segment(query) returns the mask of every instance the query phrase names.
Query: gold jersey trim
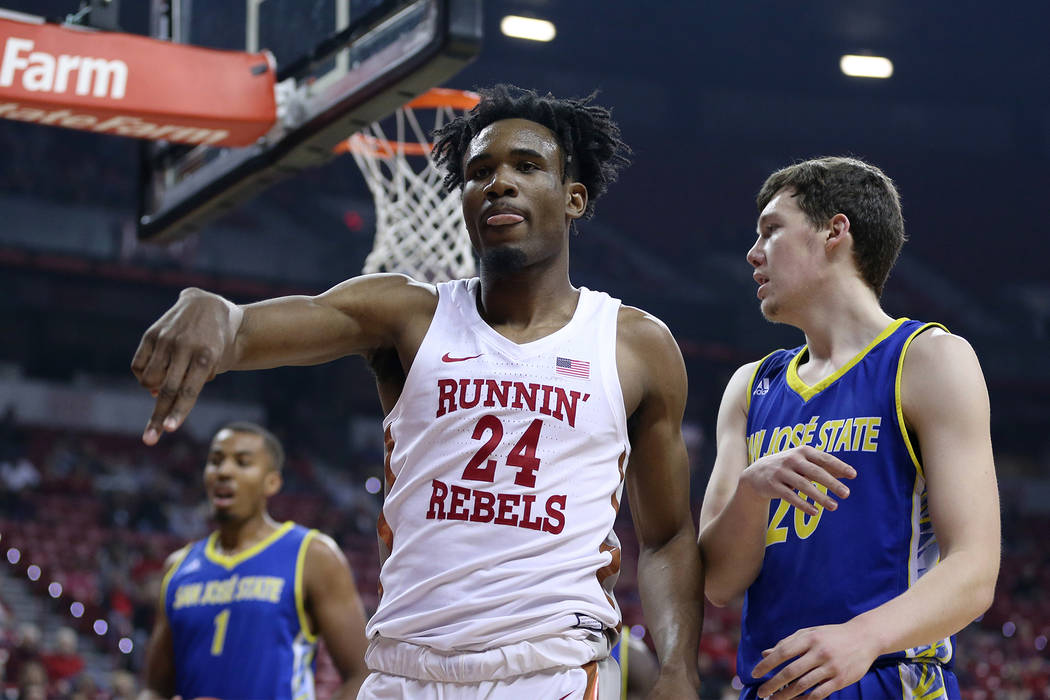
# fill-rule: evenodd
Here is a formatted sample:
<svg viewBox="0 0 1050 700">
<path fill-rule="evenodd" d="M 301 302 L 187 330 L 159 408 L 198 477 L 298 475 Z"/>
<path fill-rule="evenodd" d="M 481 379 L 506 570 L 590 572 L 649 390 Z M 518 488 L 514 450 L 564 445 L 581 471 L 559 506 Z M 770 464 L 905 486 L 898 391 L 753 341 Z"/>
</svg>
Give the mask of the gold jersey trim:
<svg viewBox="0 0 1050 700">
<path fill-rule="evenodd" d="M 219 534 L 217 530 L 212 532 L 208 539 L 204 551 L 205 556 L 208 560 L 229 570 L 250 558 L 260 553 L 289 531 L 295 524 L 291 521 L 286 521 L 267 537 L 243 551 L 233 555 L 225 555 L 219 552 L 216 546 Z"/>
<path fill-rule="evenodd" d="M 167 606 L 167 592 L 170 581 L 192 549 L 192 542 L 181 548 L 177 553 L 175 561 L 165 574 L 162 579 L 160 595 L 160 600 L 164 602 L 165 610 Z"/>
<path fill-rule="evenodd" d="M 305 566 L 305 559 L 307 550 L 310 543 L 319 532 L 312 528 L 304 537 L 300 545 L 297 557 L 294 583 L 295 603 L 302 634 L 309 644 L 315 644 L 318 636 L 311 631 L 305 608 L 305 597 L 303 589 L 303 574 Z"/>
<path fill-rule="evenodd" d="M 808 385 L 799 377 L 797 369 L 801 359 L 804 355 L 808 355 L 808 344 L 803 346 L 801 350 L 792 358 L 788 365 L 786 377 L 788 386 L 797 393 L 803 400 L 807 402 L 844 375 L 857 364 L 880 343 L 891 335 L 904 323 L 910 319 L 900 318 L 893 321 L 884 329 L 863 349 L 844 365 L 831 374 L 812 386 Z"/>
<path fill-rule="evenodd" d="M 914 331 L 903 345 L 899 356 L 894 388 L 895 394 L 895 403 L 898 425 L 905 445 L 919 476 L 925 480 L 924 471 L 917 453 L 911 440 L 904 417 L 902 403 L 902 384 L 903 366 L 906 354 L 911 344 L 918 335 L 931 328 L 938 328 L 948 332 L 946 327 L 938 323 L 926 323 Z"/>
</svg>

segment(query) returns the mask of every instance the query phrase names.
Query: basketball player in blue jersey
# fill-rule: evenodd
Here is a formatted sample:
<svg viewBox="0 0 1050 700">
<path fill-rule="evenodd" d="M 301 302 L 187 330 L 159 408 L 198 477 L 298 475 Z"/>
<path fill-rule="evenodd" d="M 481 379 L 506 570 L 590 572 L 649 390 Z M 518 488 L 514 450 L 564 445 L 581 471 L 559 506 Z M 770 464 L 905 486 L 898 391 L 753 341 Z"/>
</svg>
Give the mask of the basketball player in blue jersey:
<svg viewBox="0 0 1050 700">
<path fill-rule="evenodd" d="M 589 217 L 629 153 L 608 110 L 587 100 L 560 99 L 508 86 L 495 86 L 470 113 L 445 125 L 436 136 L 435 155 L 450 191 L 461 191 L 463 218 L 480 263 L 480 277 L 429 285 L 396 273 L 355 277 L 316 297 L 286 297 L 243 306 L 192 288 L 146 332 L 132 362 L 133 373 L 158 399 L 143 436 L 147 445 L 180 426 L 204 383 L 218 372 L 320 363 L 351 354 L 363 355 L 375 370 L 386 437 L 386 496 L 378 527 L 382 560 L 379 607 L 369 623 L 368 676 L 359 697 L 421 700 L 618 699 L 620 678 L 609 652 L 619 634 L 620 614 L 613 593 L 621 556 L 612 524 L 626 487 L 640 546 L 639 589 L 661 667 L 650 700 L 696 697 L 703 577 L 689 503 L 688 462 L 681 429 L 686 393 L 685 368 L 677 345 L 664 323 L 605 294 L 573 286 L 569 278 L 569 234 L 577 220 Z"/>
<path fill-rule="evenodd" d="M 235 421 L 218 431 L 212 442 L 204 474 L 205 487 L 218 528 L 209 538 L 188 545 L 169 556 L 146 660 L 146 690 L 141 699 L 161 697 L 243 699 L 268 698 L 294 700 L 314 698 L 314 671 L 318 637 L 322 639 L 344 682 L 335 698 L 354 698 L 367 672 L 364 665 L 364 612 L 345 557 L 329 537 L 291 522 L 276 523 L 267 512 L 266 501 L 280 490 L 283 450 L 272 433 L 253 423 Z"/>
<path fill-rule="evenodd" d="M 905 237 L 897 189 L 878 168 L 850 158 L 824 158 L 800 163 L 771 174 L 758 194 L 758 238 L 746 256 L 753 268 L 762 312 L 770 321 L 794 325 L 805 333 L 805 345 L 741 367 L 727 384 L 717 422 L 717 456 L 702 508 L 700 542 L 706 565 L 706 596 L 719 606 L 745 593 L 737 672 L 745 684 L 741 698 L 960 698 L 952 668 L 954 634 L 990 607 L 998 571 L 1001 531 L 990 435 L 988 395 L 979 363 L 969 343 L 938 325 L 887 316 L 878 299 Z"/>
</svg>

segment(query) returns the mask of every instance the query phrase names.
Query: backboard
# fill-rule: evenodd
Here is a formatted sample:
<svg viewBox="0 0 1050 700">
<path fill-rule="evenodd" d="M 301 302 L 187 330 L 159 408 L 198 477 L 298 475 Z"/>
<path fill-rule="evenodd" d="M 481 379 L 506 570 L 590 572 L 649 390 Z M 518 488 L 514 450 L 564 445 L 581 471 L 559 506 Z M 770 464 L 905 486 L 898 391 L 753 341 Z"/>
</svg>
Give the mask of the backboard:
<svg viewBox="0 0 1050 700">
<path fill-rule="evenodd" d="M 480 52 L 482 0 L 153 0 L 152 32 L 156 37 L 212 48 L 271 52 L 276 60 L 278 81 L 278 122 L 268 134 L 251 146 L 234 149 L 155 143 L 144 143 L 138 231 L 139 239 L 159 242 L 179 239 L 249 199 L 277 181 L 306 168 L 319 166 L 334 156 L 334 147 L 364 126 L 387 116 L 400 106 L 452 76 Z"/>
</svg>

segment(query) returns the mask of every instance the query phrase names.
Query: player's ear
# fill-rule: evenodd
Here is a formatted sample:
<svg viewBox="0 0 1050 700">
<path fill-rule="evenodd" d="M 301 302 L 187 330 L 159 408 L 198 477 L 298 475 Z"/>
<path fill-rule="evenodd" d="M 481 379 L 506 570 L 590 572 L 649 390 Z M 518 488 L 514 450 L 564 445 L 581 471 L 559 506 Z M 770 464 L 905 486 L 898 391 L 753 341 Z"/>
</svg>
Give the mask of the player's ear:
<svg viewBox="0 0 1050 700">
<path fill-rule="evenodd" d="M 267 497 L 271 497 L 278 493 L 283 485 L 283 478 L 280 472 L 276 469 L 272 469 L 264 476 L 264 492 Z"/>
<path fill-rule="evenodd" d="M 567 188 L 566 197 L 566 215 L 571 219 L 577 219 L 581 218 L 586 210 L 588 202 L 588 192 L 586 186 L 579 182 L 570 182 Z"/>
<path fill-rule="evenodd" d="M 839 247 L 846 239 L 851 237 L 850 221 L 846 215 L 842 213 L 837 213 L 829 220 L 825 244 L 826 248 L 829 252 Z"/>
</svg>

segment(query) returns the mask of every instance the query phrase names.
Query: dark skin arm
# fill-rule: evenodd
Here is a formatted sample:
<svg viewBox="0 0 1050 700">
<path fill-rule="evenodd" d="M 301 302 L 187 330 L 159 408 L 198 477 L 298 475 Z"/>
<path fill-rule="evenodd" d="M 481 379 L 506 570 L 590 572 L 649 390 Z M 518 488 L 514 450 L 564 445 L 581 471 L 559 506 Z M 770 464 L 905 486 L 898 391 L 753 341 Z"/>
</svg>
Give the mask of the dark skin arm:
<svg viewBox="0 0 1050 700">
<path fill-rule="evenodd" d="M 145 684 L 138 700 L 155 700 L 159 698 L 171 698 L 175 691 L 175 675 L 174 654 L 171 630 L 166 611 L 162 592 L 158 600 L 155 623 L 147 647 L 145 666 Z M 165 575 L 180 562 L 185 554 L 185 548 L 170 555 L 164 565 Z"/>
<path fill-rule="evenodd" d="M 144 333 L 130 366 L 139 382 L 158 398 L 142 439 L 148 444 L 155 444 L 162 433 L 176 431 L 192 408 L 204 384 L 220 372 L 324 363 L 350 354 L 371 355 L 381 350 L 395 350 L 407 371 L 432 318 L 437 302 L 436 289 L 393 274 L 355 277 L 317 296 L 288 296 L 239 307 L 217 295 L 198 289 L 185 289 L 176 303 Z"/>
<path fill-rule="evenodd" d="M 635 309 L 625 308 L 620 313 L 617 355 L 632 451 L 627 473 L 627 490 L 640 547 L 638 575 L 642 603 L 660 663 L 660 672 L 649 699 L 695 697 L 699 682 L 697 667 L 699 638 L 703 615 L 703 575 L 689 501 L 689 464 L 681 429 L 687 392 L 686 373 L 678 346 L 662 322 Z"/>
<path fill-rule="evenodd" d="M 369 672 L 363 661 L 367 643 L 364 633 L 365 615 L 346 557 L 330 537 L 319 534 L 309 543 L 304 564 L 303 583 L 306 611 L 310 620 L 311 630 L 322 639 L 343 681 L 333 698 L 351 700 L 356 697 L 359 689 Z"/>
</svg>

